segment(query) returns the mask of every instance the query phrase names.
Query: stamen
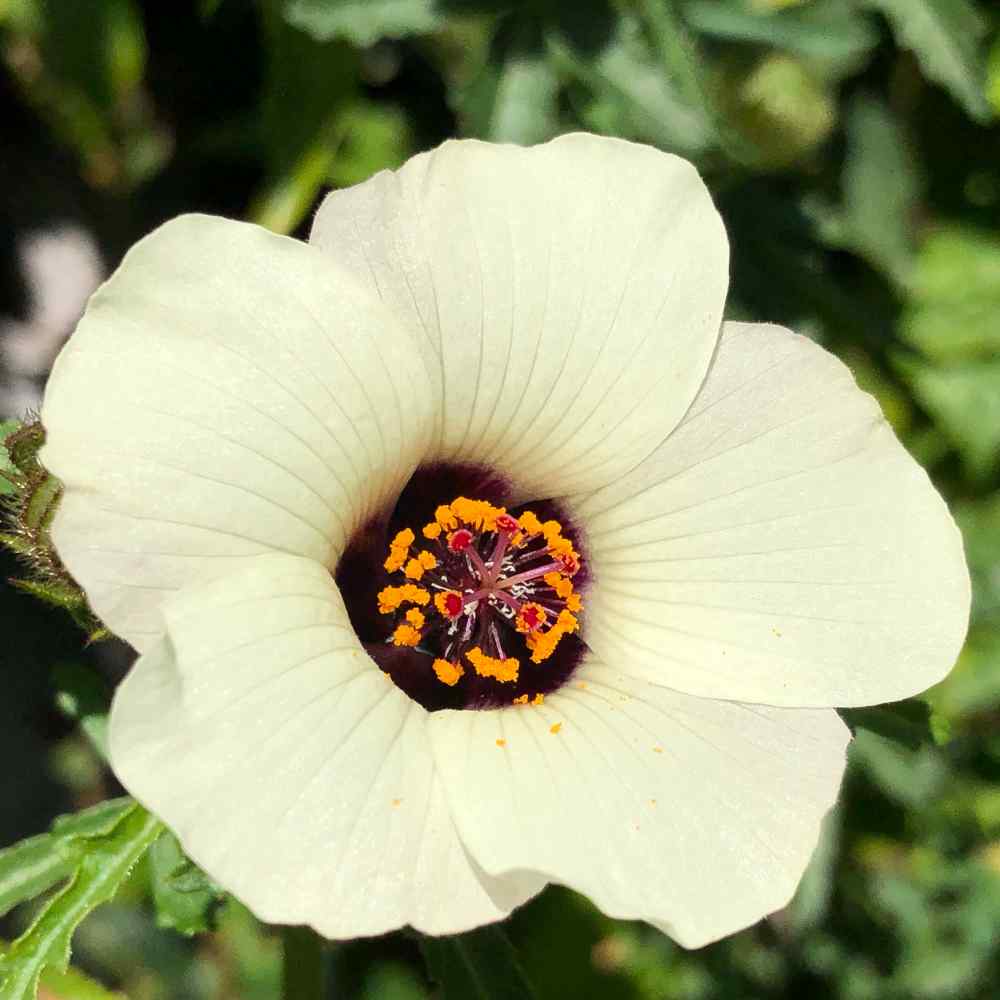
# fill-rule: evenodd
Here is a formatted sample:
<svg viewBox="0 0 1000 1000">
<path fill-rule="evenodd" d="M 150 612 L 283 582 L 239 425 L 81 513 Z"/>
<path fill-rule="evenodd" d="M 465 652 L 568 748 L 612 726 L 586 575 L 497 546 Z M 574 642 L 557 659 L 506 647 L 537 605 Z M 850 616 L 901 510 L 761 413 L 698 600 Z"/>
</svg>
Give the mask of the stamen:
<svg viewBox="0 0 1000 1000">
<path fill-rule="evenodd" d="M 433 673 L 441 683 L 453 688 L 467 675 L 461 661 L 469 663 L 476 677 L 507 685 L 520 681 L 523 663 L 508 651 L 511 647 L 525 649 L 532 664 L 541 664 L 552 655 L 562 638 L 577 631 L 582 602 L 570 578 L 580 570 L 580 556 L 556 519 L 542 521 L 530 510 L 516 517 L 489 502 L 461 496 L 435 509 L 434 520 L 420 529 L 434 550 L 412 550 L 417 536 L 408 528 L 395 534 L 384 565 L 387 571 L 401 574 L 404 581 L 378 592 L 379 612 L 395 616 L 388 638 L 394 646 L 420 647 L 419 652 L 430 654 Z M 520 694 L 514 704 L 540 704 L 541 695 Z M 434 594 L 416 583 L 426 579 Z"/>
</svg>

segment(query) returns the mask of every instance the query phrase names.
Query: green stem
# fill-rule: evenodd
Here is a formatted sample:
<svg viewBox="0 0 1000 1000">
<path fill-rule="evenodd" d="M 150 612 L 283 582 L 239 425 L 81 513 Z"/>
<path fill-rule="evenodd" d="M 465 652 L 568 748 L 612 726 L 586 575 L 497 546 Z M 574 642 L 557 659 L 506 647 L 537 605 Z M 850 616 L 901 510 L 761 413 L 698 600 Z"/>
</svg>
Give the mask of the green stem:
<svg viewBox="0 0 1000 1000">
<path fill-rule="evenodd" d="M 707 104 L 697 64 L 697 57 L 693 43 L 688 37 L 673 6 L 673 0 L 639 0 L 639 9 L 648 27 L 662 64 L 675 83 L 688 105 L 695 109 L 704 110 Z"/>
<path fill-rule="evenodd" d="M 283 962 L 282 1000 L 324 1000 L 326 972 L 324 942 L 311 928 L 299 926 L 282 927 L 282 936 L 284 949 Z"/>
</svg>

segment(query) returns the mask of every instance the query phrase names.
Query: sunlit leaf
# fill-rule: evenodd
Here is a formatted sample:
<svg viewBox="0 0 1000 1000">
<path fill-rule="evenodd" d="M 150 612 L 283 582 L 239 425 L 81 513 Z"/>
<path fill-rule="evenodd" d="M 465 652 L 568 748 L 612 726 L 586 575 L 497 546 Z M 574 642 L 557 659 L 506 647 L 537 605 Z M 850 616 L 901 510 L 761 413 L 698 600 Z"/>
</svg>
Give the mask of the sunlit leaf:
<svg viewBox="0 0 1000 1000">
<path fill-rule="evenodd" d="M 912 291 L 900 328 L 902 337 L 936 362 L 980 358 L 987 360 L 1000 354 L 1000 239 L 989 233 L 957 228 L 942 228 L 929 235 L 920 251 Z"/>
<path fill-rule="evenodd" d="M 1000 358 L 987 361 L 968 361 L 942 367 L 910 359 L 898 361 L 898 366 L 909 382 L 918 400 L 934 418 L 961 456 L 968 476 L 974 481 L 983 481 L 1000 465 Z"/>
<path fill-rule="evenodd" d="M 861 97 L 851 105 L 847 117 L 847 135 L 848 151 L 844 169 L 844 242 L 901 286 L 907 284 L 913 264 L 914 251 L 913 230 L 921 187 L 914 159 L 914 152 L 899 123 L 881 102 Z"/>
<path fill-rule="evenodd" d="M 291 23 L 307 32 L 321 42 L 342 37 L 361 47 L 370 45 L 384 37 L 395 38 L 432 31 L 440 25 L 441 17 L 434 0 L 288 0 L 285 7 L 285 15 Z"/>
<path fill-rule="evenodd" d="M 175 930 L 187 936 L 211 930 L 214 925 L 214 915 L 223 895 L 221 890 L 185 856 L 175 835 L 165 830 L 153 845 L 149 853 L 152 893 L 159 926 Z"/>
<path fill-rule="evenodd" d="M 695 0 L 684 6 L 685 18 L 694 29 L 707 36 L 735 41 L 769 45 L 826 64 L 840 75 L 860 69 L 878 42 L 878 34 L 868 17 L 841 0 L 821 0 L 798 7 L 771 11 L 749 8 L 739 0 Z"/>
<path fill-rule="evenodd" d="M 112 898 L 135 864 L 163 829 L 161 823 L 137 804 L 131 804 L 111 831 L 103 836 L 91 838 L 70 882 L 46 904 L 29 928 L 0 957 L 0 994 L 6 1000 L 34 1000 L 40 975 L 48 965 L 64 971 L 69 963 L 71 939 L 76 927 L 94 909 Z"/>
</svg>

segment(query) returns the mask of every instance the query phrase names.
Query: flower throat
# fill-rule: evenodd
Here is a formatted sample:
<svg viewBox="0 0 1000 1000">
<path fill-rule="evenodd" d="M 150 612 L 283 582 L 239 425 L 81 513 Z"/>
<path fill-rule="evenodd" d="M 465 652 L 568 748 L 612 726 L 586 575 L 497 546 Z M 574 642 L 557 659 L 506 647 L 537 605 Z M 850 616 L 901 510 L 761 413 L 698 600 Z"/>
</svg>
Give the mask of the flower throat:
<svg viewBox="0 0 1000 1000">
<path fill-rule="evenodd" d="M 576 635 L 584 601 L 576 586 L 583 581 L 582 560 L 570 532 L 551 513 L 562 513 L 549 501 L 515 513 L 489 500 L 460 495 L 443 504 L 408 503 L 405 490 L 394 516 L 396 531 L 377 530 L 367 542 L 369 580 L 378 579 L 377 590 L 369 584 L 365 596 L 350 584 L 362 575 L 358 565 L 351 574 L 338 567 L 337 578 L 368 653 L 399 686 L 427 708 L 488 708 L 511 704 L 537 703 L 564 682 L 579 660 L 583 647 Z M 366 614 L 357 614 L 359 600 L 371 602 Z M 378 535 L 382 540 L 378 566 L 373 565 Z"/>
<path fill-rule="evenodd" d="M 413 549 L 417 537 L 409 527 L 395 534 L 383 568 L 404 578 L 400 584 L 387 586 L 379 594 L 379 612 L 395 619 L 390 639 L 395 646 L 422 647 L 435 655 L 432 667 L 439 682 L 453 687 L 470 667 L 480 676 L 502 683 L 517 682 L 521 668 L 519 657 L 511 655 L 510 629 L 523 636 L 533 664 L 541 664 L 553 654 L 562 637 L 577 632 L 582 601 L 571 583 L 580 566 L 579 556 L 555 519 L 542 522 L 531 510 L 515 517 L 488 502 L 459 497 L 435 510 L 435 519 L 422 527 L 423 546 Z"/>
</svg>

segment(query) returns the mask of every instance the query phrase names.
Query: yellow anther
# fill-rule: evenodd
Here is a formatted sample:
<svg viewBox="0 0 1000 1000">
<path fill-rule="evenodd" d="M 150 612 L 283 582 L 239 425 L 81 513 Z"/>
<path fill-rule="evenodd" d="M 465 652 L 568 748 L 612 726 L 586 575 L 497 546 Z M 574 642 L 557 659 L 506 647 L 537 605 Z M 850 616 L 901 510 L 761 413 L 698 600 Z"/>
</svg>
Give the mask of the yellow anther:
<svg viewBox="0 0 1000 1000">
<path fill-rule="evenodd" d="M 422 533 L 426 539 L 434 540 L 440 537 L 442 530 L 442 526 L 435 521 L 424 526 L 422 530 Z"/>
<path fill-rule="evenodd" d="M 578 619 L 568 610 L 562 610 L 557 619 L 556 626 L 565 634 L 575 633 L 579 627 Z"/>
<path fill-rule="evenodd" d="M 422 551 L 418 552 L 416 558 L 426 571 L 436 568 L 438 564 L 438 561 L 433 554 L 423 549 Z"/>
<path fill-rule="evenodd" d="M 398 571 L 406 562 L 409 550 L 415 539 L 413 530 L 406 528 L 397 533 L 390 544 L 390 552 L 383 565 L 388 572 Z"/>
<path fill-rule="evenodd" d="M 435 511 L 435 520 L 440 527 L 444 529 L 451 530 L 458 527 L 458 519 L 453 512 L 450 505 L 439 505 Z"/>
<path fill-rule="evenodd" d="M 526 693 L 520 696 L 513 699 L 513 705 L 524 705 L 528 703 L 529 697 Z"/>
<path fill-rule="evenodd" d="M 441 658 L 438 658 L 433 661 L 433 668 L 438 680 L 448 686 L 454 686 L 464 674 L 464 669 L 460 663 L 453 663 Z"/>
<path fill-rule="evenodd" d="M 426 620 L 424 614 L 416 608 L 410 608 L 405 615 L 406 621 L 416 628 L 419 629 L 423 628 Z"/>
<path fill-rule="evenodd" d="M 566 609 L 571 612 L 577 613 L 583 610 L 582 601 L 580 595 L 576 593 L 570 593 L 566 599 Z"/>
<path fill-rule="evenodd" d="M 543 529 L 542 523 L 532 511 L 526 511 L 518 517 L 518 522 L 525 533 L 530 536 L 541 534 Z"/>
<path fill-rule="evenodd" d="M 563 599 L 567 599 L 573 592 L 573 585 L 570 579 L 557 572 L 554 571 L 546 574 L 543 578 L 546 583 L 555 590 L 557 595 Z"/>
<path fill-rule="evenodd" d="M 420 631 L 407 623 L 401 623 L 396 628 L 393 634 L 392 639 L 393 644 L 397 646 L 414 647 L 419 643 L 421 636 Z"/>
<path fill-rule="evenodd" d="M 408 548 L 390 548 L 390 553 L 383 563 L 385 570 L 391 573 L 395 572 L 402 568 L 406 561 L 408 556 Z"/>
<path fill-rule="evenodd" d="M 418 558 L 410 558 L 406 564 L 404 572 L 407 578 L 418 581 L 421 580 L 426 570 L 423 564 Z"/>
<path fill-rule="evenodd" d="M 480 647 L 476 646 L 466 652 L 466 656 L 478 674 L 483 677 L 491 677 L 503 683 L 517 681 L 519 668 L 519 661 L 512 657 L 503 660 L 491 657 L 483 653 Z"/>
<path fill-rule="evenodd" d="M 408 583 L 401 586 L 388 586 L 378 593 L 379 611 L 384 614 L 392 613 L 404 603 L 411 603 L 423 606 L 430 602 L 430 593 L 423 588 Z"/>
<path fill-rule="evenodd" d="M 534 697 L 532 701 L 532 705 L 536 706 L 541 705 L 544 701 L 544 694 L 539 692 Z"/>
<path fill-rule="evenodd" d="M 415 540 L 414 532 L 409 528 L 405 528 L 398 532 L 390 544 L 392 548 L 398 547 L 409 548 Z"/>
</svg>

